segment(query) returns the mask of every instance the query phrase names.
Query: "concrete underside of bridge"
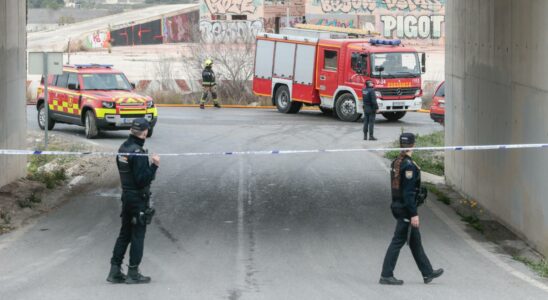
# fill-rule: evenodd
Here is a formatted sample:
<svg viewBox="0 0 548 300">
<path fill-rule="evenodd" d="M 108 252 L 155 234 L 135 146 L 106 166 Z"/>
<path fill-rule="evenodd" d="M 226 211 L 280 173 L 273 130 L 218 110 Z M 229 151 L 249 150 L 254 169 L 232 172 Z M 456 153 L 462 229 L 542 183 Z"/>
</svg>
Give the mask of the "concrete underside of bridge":
<svg viewBox="0 0 548 300">
<path fill-rule="evenodd" d="M 446 51 L 447 108 L 446 115 L 446 145 L 457 145 L 536 143 L 548 143 L 548 16 L 548 1 L 540 0 L 449 0 L 446 9 L 447 13 L 446 32 L 447 36 Z M 477 200 L 509 227 L 523 236 L 543 254 L 548 255 L 548 150 L 527 150 L 466 152 L 448 152 L 446 156 L 446 177 L 449 183 L 468 196 Z"/>
<path fill-rule="evenodd" d="M 26 136 L 26 112 L 25 93 L 26 71 L 26 1 L 12 0 L 0 0 L 0 149 L 24 149 Z M 0 156 L 0 187 L 18 178 L 25 176 L 26 157 Z"/>
</svg>

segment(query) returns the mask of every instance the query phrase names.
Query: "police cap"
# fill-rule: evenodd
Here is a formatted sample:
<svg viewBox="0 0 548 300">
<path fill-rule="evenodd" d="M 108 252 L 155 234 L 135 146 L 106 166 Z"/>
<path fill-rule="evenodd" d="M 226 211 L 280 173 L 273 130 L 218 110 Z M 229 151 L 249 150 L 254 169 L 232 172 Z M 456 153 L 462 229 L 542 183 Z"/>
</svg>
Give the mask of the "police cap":
<svg viewBox="0 0 548 300">
<path fill-rule="evenodd" d="M 402 133 L 400 136 L 400 146 L 403 148 L 409 148 L 415 145 L 415 135 L 411 133 Z"/>
<path fill-rule="evenodd" d="M 146 119 L 142 118 L 138 118 L 134 120 L 133 120 L 132 124 L 131 129 L 139 131 L 144 131 L 148 129 L 150 129 L 150 125 L 148 121 Z"/>
</svg>

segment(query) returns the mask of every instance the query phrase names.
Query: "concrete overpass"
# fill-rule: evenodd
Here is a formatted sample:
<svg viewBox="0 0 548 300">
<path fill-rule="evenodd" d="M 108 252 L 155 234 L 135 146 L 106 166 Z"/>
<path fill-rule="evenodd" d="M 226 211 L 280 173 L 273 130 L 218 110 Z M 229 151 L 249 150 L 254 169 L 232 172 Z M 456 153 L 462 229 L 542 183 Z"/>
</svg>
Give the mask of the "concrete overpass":
<svg viewBox="0 0 548 300">
<path fill-rule="evenodd" d="M 446 145 L 464 145 L 534 143 L 548 141 L 548 35 L 548 1 L 540 0 L 449 0 L 446 7 L 446 92 L 447 98 Z M 516 151 L 458 152 L 446 153 L 446 178 L 448 182 L 465 194 L 479 201 L 515 232 L 524 236 L 544 255 L 548 255 L 548 150 L 521 150 Z"/>
<path fill-rule="evenodd" d="M 548 2 L 543 0 L 448 0 L 446 9 L 447 13 L 446 75 L 447 85 L 446 145 L 461 145 L 546 142 L 548 134 L 548 60 L 545 55 L 548 51 Z M 548 183 L 548 152 L 544 150 L 524 150 L 520 151 L 495 151 L 485 152 L 447 153 L 446 166 L 447 181 L 460 191 L 476 199 L 517 233 L 525 237 L 544 254 L 548 255 Z M 9 0 L 0 0 L 0 148 L 20 148 L 24 146 L 25 126 L 25 107 L 24 103 L 25 79 L 25 1 Z M 0 186 L 24 174 L 25 159 L 0 156 Z"/>
</svg>

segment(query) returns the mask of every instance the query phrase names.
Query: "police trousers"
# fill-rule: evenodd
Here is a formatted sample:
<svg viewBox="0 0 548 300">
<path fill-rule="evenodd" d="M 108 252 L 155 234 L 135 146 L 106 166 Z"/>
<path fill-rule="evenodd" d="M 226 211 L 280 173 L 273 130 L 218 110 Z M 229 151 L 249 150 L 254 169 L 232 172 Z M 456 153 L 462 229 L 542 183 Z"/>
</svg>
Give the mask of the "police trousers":
<svg viewBox="0 0 548 300">
<path fill-rule="evenodd" d="M 113 250 L 113 255 L 111 259 L 111 264 L 120 266 L 123 262 L 125 254 L 129 245 L 131 245 L 129 255 L 130 256 L 129 263 L 130 266 L 138 266 L 141 262 L 143 255 L 144 245 L 144 241 L 146 230 L 146 224 L 139 221 L 139 214 L 146 209 L 146 199 L 143 199 L 142 193 L 134 191 L 123 191 L 122 196 L 121 228 Z"/>
<path fill-rule="evenodd" d="M 433 270 L 430 262 L 423 249 L 419 228 L 415 228 L 410 225 L 410 217 L 406 209 L 404 208 L 392 208 L 392 213 L 397 222 L 393 238 L 388 248 L 384 259 L 381 276 L 384 277 L 392 277 L 399 255 L 401 249 L 407 241 L 408 234 L 410 234 L 409 239 L 409 245 L 414 259 L 420 271 L 424 277 L 432 274 Z M 405 221 L 406 218 L 409 221 Z"/>
<path fill-rule="evenodd" d="M 364 128 L 363 126 L 364 137 L 367 137 L 368 134 L 368 132 L 370 137 L 374 136 L 374 129 L 376 114 L 375 112 L 365 112 L 364 115 Z"/>
</svg>

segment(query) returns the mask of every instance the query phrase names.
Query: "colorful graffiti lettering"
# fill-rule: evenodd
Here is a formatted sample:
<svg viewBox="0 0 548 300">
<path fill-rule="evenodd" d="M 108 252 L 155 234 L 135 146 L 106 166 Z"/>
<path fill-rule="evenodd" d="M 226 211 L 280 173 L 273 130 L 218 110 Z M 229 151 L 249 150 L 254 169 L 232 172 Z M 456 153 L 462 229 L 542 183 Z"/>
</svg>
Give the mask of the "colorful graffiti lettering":
<svg viewBox="0 0 548 300">
<path fill-rule="evenodd" d="M 410 15 L 406 16 L 380 16 L 381 22 L 384 24 L 383 37 L 393 37 L 411 39 L 417 39 L 415 38 L 425 39 L 430 38 L 437 39 L 442 36 L 442 25 L 445 20 L 445 16 L 417 16 Z"/>
<path fill-rule="evenodd" d="M 347 28 L 355 28 L 355 25 L 354 20 L 345 20 L 327 19 L 320 19 L 315 22 L 315 25 L 330 26 L 340 27 Z"/>
<path fill-rule="evenodd" d="M 85 45 L 88 48 L 93 49 L 104 48 L 108 48 L 108 44 L 110 40 L 110 32 L 106 31 L 97 31 L 91 34 L 90 34 L 86 40 Z"/>
<path fill-rule="evenodd" d="M 245 21 L 213 21 L 201 20 L 199 25 L 203 41 L 207 43 L 227 43 L 248 42 L 252 40 L 259 32 L 264 30 L 264 24 L 263 20 Z"/>
<path fill-rule="evenodd" d="M 438 11 L 444 8 L 446 0 L 319 0 L 323 13 L 332 13 L 337 12 L 341 13 L 358 12 L 372 12 L 378 8 L 392 10 L 405 10 L 410 11 L 419 10 Z"/>
<path fill-rule="evenodd" d="M 256 12 L 256 7 L 253 0 L 204 0 L 211 14 L 252 14 Z"/>
<path fill-rule="evenodd" d="M 199 17 L 199 12 L 192 12 L 194 13 L 189 13 L 175 16 L 164 19 L 163 25 L 164 25 L 163 31 L 164 39 L 164 43 L 169 43 L 192 42 L 194 35 L 193 29 Z"/>
</svg>

